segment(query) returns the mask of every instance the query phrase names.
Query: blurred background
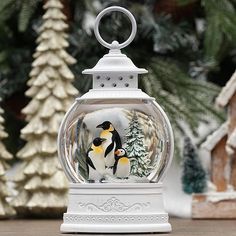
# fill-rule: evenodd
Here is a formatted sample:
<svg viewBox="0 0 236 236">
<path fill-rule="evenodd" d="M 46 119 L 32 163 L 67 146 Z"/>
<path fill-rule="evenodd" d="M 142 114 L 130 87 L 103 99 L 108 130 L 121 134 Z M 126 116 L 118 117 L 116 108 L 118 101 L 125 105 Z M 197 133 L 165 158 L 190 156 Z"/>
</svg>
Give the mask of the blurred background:
<svg viewBox="0 0 236 236">
<path fill-rule="evenodd" d="M 131 45 L 123 50 L 135 63 L 139 67 L 146 68 L 150 73 L 139 80 L 139 86 L 151 96 L 155 97 L 167 113 L 174 129 L 176 145 L 174 162 L 166 180 L 166 208 L 173 215 L 191 217 L 192 201 L 192 193 L 201 193 L 209 189 L 209 180 L 211 176 L 208 169 L 209 164 L 205 163 L 204 154 L 201 154 L 201 145 L 207 138 L 214 131 L 227 119 L 226 108 L 220 108 L 215 105 L 215 99 L 235 71 L 236 59 L 236 12 L 236 0 L 155 0 L 139 1 L 93 0 L 89 1 L 77 0 L 62 0 L 63 8 L 61 9 L 66 18 L 65 22 L 69 27 L 65 31 L 68 35 L 68 43 L 67 52 L 78 61 L 69 67 L 75 77 L 73 84 L 81 95 L 86 92 L 92 87 L 92 80 L 80 74 L 83 69 L 92 67 L 107 52 L 97 41 L 93 33 L 93 25 L 97 14 L 103 9 L 109 6 L 118 5 L 129 9 L 135 16 L 138 28 L 136 37 Z M 9 136 L 3 142 L 7 149 L 14 156 L 9 162 L 11 166 L 15 166 L 19 161 L 15 154 L 25 145 L 26 141 L 20 137 L 20 132 L 29 120 L 21 111 L 32 100 L 24 94 L 28 88 L 27 83 L 33 60 L 33 54 L 37 45 L 36 39 L 40 33 L 40 27 L 43 23 L 44 5 L 47 0 L 0 0 L 0 94 L 5 121 L 4 126 Z M 102 20 L 101 34 L 104 39 L 110 42 L 115 39 L 122 42 L 127 38 L 130 32 L 130 23 L 121 13 L 115 13 Z M 195 176 L 190 176 L 195 168 Z M 176 201 L 181 202 L 176 207 Z"/>
</svg>

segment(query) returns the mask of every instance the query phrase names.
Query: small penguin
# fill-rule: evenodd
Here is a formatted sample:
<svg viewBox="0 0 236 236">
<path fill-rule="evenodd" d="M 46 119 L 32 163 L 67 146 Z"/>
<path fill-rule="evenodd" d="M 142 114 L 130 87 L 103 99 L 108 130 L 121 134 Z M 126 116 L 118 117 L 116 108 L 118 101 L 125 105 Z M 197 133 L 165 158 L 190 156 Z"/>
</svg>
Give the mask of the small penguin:
<svg viewBox="0 0 236 236">
<path fill-rule="evenodd" d="M 106 142 L 106 139 L 97 137 L 97 138 L 94 139 L 91 146 L 87 152 L 86 159 L 87 169 L 89 176 L 89 181 L 93 182 L 97 181 L 101 181 L 105 172 L 104 149 L 103 151 L 102 144 L 105 140 Z"/>
<path fill-rule="evenodd" d="M 100 138 L 105 138 L 106 140 L 107 141 L 103 142 L 102 146 L 104 149 L 104 153 L 105 163 L 107 168 L 113 168 L 115 161 L 115 156 L 114 152 L 118 149 L 123 147 L 122 146 L 120 136 L 110 121 L 106 121 L 96 127 L 98 128 L 102 128 L 103 130 L 100 134 Z"/>
<path fill-rule="evenodd" d="M 114 174 L 117 178 L 124 179 L 128 179 L 128 178 L 130 174 L 130 161 L 128 157 L 127 156 L 125 149 L 121 148 L 122 149 L 117 149 L 115 152 L 116 157 L 114 158 L 116 159 L 113 170 L 113 176 Z"/>
</svg>

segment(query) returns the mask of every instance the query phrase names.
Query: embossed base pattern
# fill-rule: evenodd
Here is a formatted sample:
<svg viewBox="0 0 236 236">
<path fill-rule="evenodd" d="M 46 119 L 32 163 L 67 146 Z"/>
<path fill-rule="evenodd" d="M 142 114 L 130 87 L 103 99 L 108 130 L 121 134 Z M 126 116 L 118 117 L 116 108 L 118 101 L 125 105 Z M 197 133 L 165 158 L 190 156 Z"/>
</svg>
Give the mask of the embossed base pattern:
<svg viewBox="0 0 236 236">
<path fill-rule="evenodd" d="M 93 216 L 95 215 L 69 214 L 64 214 L 64 222 L 61 227 L 61 232 L 82 232 L 95 233 L 93 232 L 113 233 L 117 232 L 121 233 L 134 232 L 171 232 L 171 226 L 168 222 L 168 214 L 152 215 L 109 215 L 99 215 Z"/>
<path fill-rule="evenodd" d="M 153 215 L 116 215 L 95 215 L 97 216 L 92 215 L 72 214 L 64 214 L 64 222 L 68 224 L 108 224 L 112 223 L 119 224 L 131 224 L 139 222 L 140 223 L 157 224 L 168 223 L 168 216 L 167 214 Z"/>
<path fill-rule="evenodd" d="M 138 202 L 127 205 L 125 204 L 115 197 L 110 197 L 112 198 L 108 198 L 105 202 L 100 205 L 95 205 L 94 203 L 88 202 L 78 202 L 78 206 L 82 209 L 80 210 L 85 210 L 88 212 L 98 211 L 109 212 L 137 212 L 141 211 L 145 208 L 150 206 L 150 202 Z"/>
<path fill-rule="evenodd" d="M 171 232 L 171 226 L 168 222 L 168 214 L 163 210 L 162 187 L 160 184 L 136 184 L 102 185 L 100 184 L 87 186 L 79 184 L 73 184 L 70 189 L 69 196 L 69 203 L 67 211 L 64 215 L 64 221 L 61 227 L 61 232 L 76 232 L 99 233 L 119 233 L 142 232 Z"/>
</svg>

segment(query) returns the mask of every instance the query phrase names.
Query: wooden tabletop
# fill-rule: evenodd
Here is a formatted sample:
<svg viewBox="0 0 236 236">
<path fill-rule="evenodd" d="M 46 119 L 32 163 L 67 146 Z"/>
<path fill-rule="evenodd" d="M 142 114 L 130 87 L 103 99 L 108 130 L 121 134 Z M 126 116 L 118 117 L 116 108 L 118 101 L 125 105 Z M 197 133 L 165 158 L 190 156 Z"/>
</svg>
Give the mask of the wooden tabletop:
<svg viewBox="0 0 236 236">
<path fill-rule="evenodd" d="M 161 234 L 161 236 L 169 235 L 168 236 L 174 235 L 181 236 L 236 236 L 236 220 L 197 220 L 179 219 L 173 218 L 170 220 L 173 228 L 172 234 Z M 58 220 L 5 220 L 0 222 L 0 236 L 56 236 L 60 235 L 59 228 L 62 221 Z M 139 236 L 146 234 L 138 234 Z M 90 234 L 84 234 L 87 236 Z"/>
</svg>

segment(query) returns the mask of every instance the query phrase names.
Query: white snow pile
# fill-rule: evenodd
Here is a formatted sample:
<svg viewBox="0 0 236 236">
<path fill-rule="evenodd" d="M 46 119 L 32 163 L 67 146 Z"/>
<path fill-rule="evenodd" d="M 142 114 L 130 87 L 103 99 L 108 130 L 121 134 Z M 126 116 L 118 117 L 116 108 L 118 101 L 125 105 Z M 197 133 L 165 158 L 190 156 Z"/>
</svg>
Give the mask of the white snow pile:
<svg viewBox="0 0 236 236">
<path fill-rule="evenodd" d="M 207 181 L 207 185 L 208 189 L 207 192 L 203 193 L 207 196 L 207 201 L 212 202 L 217 202 L 225 200 L 235 200 L 236 198 L 236 190 L 235 192 L 233 186 L 229 185 L 227 187 L 227 191 L 221 192 L 217 192 L 217 188 L 216 187 L 211 181 Z"/>
<path fill-rule="evenodd" d="M 112 170 L 113 169 L 106 169 L 105 180 L 101 182 L 106 183 L 112 183 L 110 182 L 115 183 L 147 183 L 150 181 L 145 177 L 139 177 L 132 175 L 130 175 L 128 179 L 117 179 L 116 176 L 113 175 Z"/>
<path fill-rule="evenodd" d="M 235 200 L 236 198 L 236 191 L 228 191 L 226 192 L 212 192 L 206 193 L 207 197 L 207 200 L 210 202 L 217 202 L 225 200 Z"/>
</svg>

